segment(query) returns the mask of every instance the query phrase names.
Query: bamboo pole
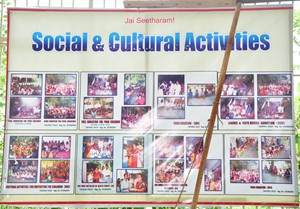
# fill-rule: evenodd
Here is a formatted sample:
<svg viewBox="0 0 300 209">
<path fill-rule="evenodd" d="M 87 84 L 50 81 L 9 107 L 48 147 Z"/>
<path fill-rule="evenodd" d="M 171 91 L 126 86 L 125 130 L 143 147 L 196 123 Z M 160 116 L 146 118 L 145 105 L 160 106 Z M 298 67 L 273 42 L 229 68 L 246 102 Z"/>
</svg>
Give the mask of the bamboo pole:
<svg viewBox="0 0 300 209">
<path fill-rule="evenodd" d="M 197 204 L 199 196 L 202 180 L 204 172 L 210 145 L 211 141 L 211 138 L 213 133 L 215 121 L 218 111 L 219 102 L 222 91 L 222 89 L 226 74 L 231 51 L 234 37 L 236 30 L 237 24 L 239 17 L 240 12 L 241 4 L 240 2 L 237 2 L 233 19 L 226 48 L 222 64 L 216 93 L 211 113 L 210 119 L 208 125 L 207 133 L 205 141 L 204 146 L 201 162 L 197 178 L 197 180 L 194 192 L 192 204 L 191 209 L 196 209 Z"/>
</svg>

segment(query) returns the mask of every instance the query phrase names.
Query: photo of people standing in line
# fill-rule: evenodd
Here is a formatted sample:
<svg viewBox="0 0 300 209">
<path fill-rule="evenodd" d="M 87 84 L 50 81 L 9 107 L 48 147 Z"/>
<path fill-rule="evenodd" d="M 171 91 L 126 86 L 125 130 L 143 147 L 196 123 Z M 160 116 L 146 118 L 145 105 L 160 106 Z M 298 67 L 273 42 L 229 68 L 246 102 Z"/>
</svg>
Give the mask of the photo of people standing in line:
<svg viewBox="0 0 300 209">
<path fill-rule="evenodd" d="M 118 168 L 117 173 L 116 192 L 121 193 L 144 193 L 148 192 L 148 171 L 144 169 L 140 170 L 126 169 L 119 169 Z"/>
<path fill-rule="evenodd" d="M 144 166 L 144 137 L 140 136 L 135 136 L 137 137 L 131 136 L 133 137 L 123 137 L 123 143 L 122 164 L 122 168 L 143 168 Z"/>
<path fill-rule="evenodd" d="M 254 75 L 252 74 L 226 74 L 222 90 L 221 96 L 254 96 Z"/>
<path fill-rule="evenodd" d="M 76 96 L 77 90 L 77 75 L 75 74 L 46 74 L 45 82 L 45 95 L 54 96 Z"/>
<path fill-rule="evenodd" d="M 113 119 L 114 102 L 114 98 L 112 97 L 84 97 L 84 101 L 83 112 L 84 110 L 83 117 L 85 119 Z"/>
<path fill-rule="evenodd" d="M 175 74 L 169 74 L 167 75 L 163 74 L 159 74 L 158 77 L 157 96 L 161 96 L 168 95 L 172 96 L 176 95 L 176 96 L 185 94 L 185 88 L 184 90 L 185 82 L 185 78 L 183 74 L 173 75 Z"/>
<path fill-rule="evenodd" d="M 248 137 L 244 136 L 246 137 L 231 137 L 230 140 L 230 158 L 258 158 L 258 137 Z"/>
<path fill-rule="evenodd" d="M 202 157 L 203 147 L 203 137 L 186 137 L 186 168 L 188 169 L 192 168 L 193 169 L 199 169 Z"/>
<path fill-rule="evenodd" d="M 30 158 L 38 158 L 39 154 L 38 155 L 39 147 L 39 136 L 10 136 L 9 145 L 9 158 L 20 159 L 25 158 L 23 159 Z"/>
<path fill-rule="evenodd" d="M 88 74 L 88 85 L 87 89 L 88 89 L 87 95 L 90 96 L 116 96 L 117 94 L 117 74 Z"/>
<path fill-rule="evenodd" d="M 292 111 L 293 113 L 292 104 L 292 98 L 290 97 L 259 97 L 257 98 L 258 110 L 258 119 L 292 119 Z"/>
<path fill-rule="evenodd" d="M 146 103 L 146 74 L 125 74 L 124 77 L 124 105 L 145 105 Z"/>
<path fill-rule="evenodd" d="M 204 190 L 207 191 L 222 191 L 222 173 L 221 160 L 219 159 L 208 159 L 206 162 L 204 174 Z"/>
<path fill-rule="evenodd" d="M 258 96 L 292 96 L 292 75 L 290 74 L 258 74 L 257 76 L 258 90 Z"/>
<path fill-rule="evenodd" d="M 213 105 L 214 100 L 215 96 L 215 85 L 213 84 L 188 84 L 187 87 L 187 105 L 190 106 L 209 106 Z"/>
<path fill-rule="evenodd" d="M 287 136 L 263 136 L 261 140 L 261 146 L 262 154 L 262 158 L 269 159 L 280 159 L 278 158 L 285 159 L 291 159 L 291 137 Z"/>
<path fill-rule="evenodd" d="M 95 160 L 91 161 L 83 161 L 82 172 L 82 183 L 112 183 L 113 181 L 113 161 L 111 160 Z"/>
<path fill-rule="evenodd" d="M 93 159 L 112 159 L 113 157 L 114 151 L 114 137 L 112 136 L 83 136 L 83 137 L 82 158 Z"/>
<path fill-rule="evenodd" d="M 11 74 L 10 94 L 13 95 L 31 96 L 34 95 L 42 95 L 42 74 Z"/>
<path fill-rule="evenodd" d="M 240 183 L 244 184 L 249 183 L 260 183 L 260 181 L 259 162 L 255 160 L 230 160 L 230 182 L 233 183 Z"/>
<path fill-rule="evenodd" d="M 262 162 L 262 175 L 263 183 L 269 183 L 288 184 L 292 184 L 292 165 L 291 161 L 286 161 L 280 160 L 276 161 L 270 160 L 265 160 L 263 161 Z"/>
</svg>

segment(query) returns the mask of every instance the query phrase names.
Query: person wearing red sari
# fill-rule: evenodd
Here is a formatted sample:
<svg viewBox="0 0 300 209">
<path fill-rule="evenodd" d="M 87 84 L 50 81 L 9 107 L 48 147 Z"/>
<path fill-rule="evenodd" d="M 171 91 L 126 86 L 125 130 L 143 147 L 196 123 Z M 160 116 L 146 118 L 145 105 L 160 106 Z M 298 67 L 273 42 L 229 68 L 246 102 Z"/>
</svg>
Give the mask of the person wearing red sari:
<svg viewBox="0 0 300 209">
<path fill-rule="evenodd" d="M 131 165 L 132 168 L 137 168 L 138 156 L 138 150 L 136 144 L 133 144 L 133 147 L 131 151 L 132 160 Z"/>
</svg>

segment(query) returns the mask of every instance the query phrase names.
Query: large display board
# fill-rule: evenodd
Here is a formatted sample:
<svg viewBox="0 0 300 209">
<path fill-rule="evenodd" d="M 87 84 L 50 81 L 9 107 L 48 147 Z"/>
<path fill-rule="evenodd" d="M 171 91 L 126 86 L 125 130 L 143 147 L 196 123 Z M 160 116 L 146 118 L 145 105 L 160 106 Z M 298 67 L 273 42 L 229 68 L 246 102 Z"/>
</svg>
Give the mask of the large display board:
<svg viewBox="0 0 300 209">
<path fill-rule="evenodd" d="M 17 204 L 30 204 L 37 201 L 30 197 L 47 195 L 47 199 L 38 204 L 56 204 L 58 199 L 60 204 L 117 205 L 175 205 L 179 194 L 185 194 L 178 204 L 185 205 L 191 202 L 205 141 L 205 134 L 218 83 L 219 70 L 228 38 L 228 33 L 234 8 L 139 10 L 48 10 L 15 8 L 9 10 L 9 22 L 6 125 L 2 187 L 2 203 L 9 203 L 18 194 Z M 292 7 L 288 5 L 277 7 L 263 7 L 243 8 L 234 40 L 231 57 L 219 105 L 219 118 L 214 125 L 214 132 L 201 187 L 201 204 L 262 204 L 290 206 L 298 205 L 297 174 L 294 132 L 292 54 L 291 39 Z M 30 196 L 23 199 L 22 193 Z"/>
</svg>

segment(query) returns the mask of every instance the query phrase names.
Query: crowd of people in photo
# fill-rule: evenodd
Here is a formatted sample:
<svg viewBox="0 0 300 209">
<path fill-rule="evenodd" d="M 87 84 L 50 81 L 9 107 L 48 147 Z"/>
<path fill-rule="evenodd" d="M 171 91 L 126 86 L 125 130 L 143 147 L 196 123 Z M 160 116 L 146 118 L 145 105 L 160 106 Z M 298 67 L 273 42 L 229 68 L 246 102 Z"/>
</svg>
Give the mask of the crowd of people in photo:
<svg viewBox="0 0 300 209">
<path fill-rule="evenodd" d="M 286 110 L 285 106 L 282 101 L 274 101 L 270 100 L 266 99 L 268 100 L 261 100 L 264 102 L 259 102 L 263 104 L 259 107 L 258 112 L 258 119 L 287 119 L 293 116 L 290 114 L 292 113 L 286 112 L 285 108 Z"/>
<path fill-rule="evenodd" d="M 104 164 L 102 165 L 93 164 L 93 166 L 88 166 L 87 173 L 87 183 L 111 183 L 112 181 L 112 175 L 113 175 L 110 167 L 108 163 L 105 163 L 105 166 Z M 101 169 L 100 168 L 101 165 Z"/>
<path fill-rule="evenodd" d="M 157 161 L 156 164 L 156 169 L 155 182 L 158 183 L 183 183 L 184 181 L 184 174 L 183 176 L 184 170 L 184 162 L 182 161 L 169 160 L 167 161 L 161 161 L 163 162 Z"/>
<path fill-rule="evenodd" d="M 46 81 L 45 93 L 46 95 L 59 96 L 76 96 L 76 82 L 72 82 L 65 84 L 67 83 L 51 83 L 50 81 Z"/>
<path fill-rule="evenodd" d="M 162 138 L 158 138 L 155 143 L 155 146 L 156 158 L 169 158 L 167 159 L 176 158 L 182 158 L 183 156 L 184 150 L 183 139 L 178 139 Z"/>
<path fill-rule="evenodd" d="M 70 168 L 69 165 L 69 161 L 45 161 L 46 165 L 43 166 L 43 161 L 40 163 L 42 164 L 41 168 L 40 177 L 40 182 L 43 183 L 68 183 L 69 181 L 69 172 Z"/>
<path fill-rule="evenodd" d="M 90 76 L 94 76 L 94 77 L 90 83 L 88 83 L 88 95 L 109 96 L 108 95 L 114 96 L 117 95 L 117 76 L 116 74 L 114 75 L 88 75 Z"/>
<path fill-rule="evenodd" d="M 113 108 L 107 108 L 104 106 L 98 106 L 100 107 L 95 107 L 87 108 L 84 110 L 85 116 L 84 118 L 89 118 L 96 119 L 94 118 L 108 119 L 112 119 L 113 117 Z"/>
<path fill-rule="evenodd" d="M 128 107 L 130 108 L 123 107 L 122 111 L 121 120 L 121 127 L 124 128 L 132 128 L 143 129 L 147 129 L 151 128 L 151 108 L 149 107 Z"/>
<path fill-rule="evenodd" d="M 272 83 L 265 85 L 259 85 L 258 88 L 258 95 L 261 96 L 291 96 L 292 92 L 292 84 L 288 81 L 278 84 Z"/>
<path fill-rule="evenodd" d="M 215 95 L 215 91 L 214 88 L 210 89 L 206 88 L 200 88 L 200 92 L 198 88 L 194 89 L 189 88 L 187 96 L 188 100 L 195 98 L 196 99 L 204 99 L 213 95 Z"/>
<path fill-rule="evenodd" d="M 216 169 L 212 171 L 208 171 L 207 173 L 208 174 L 204 176 L 204 185 L 205 191 L 221 191 L 222 189 L 221 171 L 221 167 L 217 167 Z"/>
<path fill-rule="evenodd" d="M 170 80 L 168 81 L 163 81 L 158 84 L 158 96 L 169 95 L 184 95 L 184 82 L 181 82 L 177 80 Z"/>
<path fill-rule="evenodd" d="M 285 168 L 281 167 L 279 168 L 275 165 L 271 163 L 270 166 L 264 165 L 264 173 L 268 173 L 272 175 L 273 176 L 280 177 L 285 179 L 289 181 L 290 183 L 291 181 L 291 176 L 292 176 L 291 172 L 291 168 L 289 167 Z"/>
<path fill-rule="evenodd" d="M 221 103 L 221 119 L 254 119 L 254 104 L 253 102 L 249 103 L 247 103 L 247 98 L 238 100 L 234 98 L 231 98 L 229 102 L 227 104 L 222 102 Z M 227 99 L 229 98 L 224 98 Z"/>
<path fill-rule="evenodd" d="M 63 106 L 52 106 L 51 108 L 47 108 L 45 109 L 45 113 L 44 118 L 49 119 L 75 119 L 76 113 L 76 109 L 75 107 Z"/>
<path fill-rule="evenodd" d="M 41 86 L 37 84 L 20 83 L 16 82 L 12 82 L 11 85 L 11 95 L 41 95 Z"/>
<path fill-rule="evenodd" d="M 70 149 L 71 149 L 70 145 L 70 140 L 50 140 L 48 141 L 44 141 L 42 142 L 42 146 L 41 157 L 44 158 L 70 158 Z"/>
<path fill-rule="evenodd" d="M 9 157 L 11 158 L 15 158 L 19 159 L 24 158 L 38 158 L 38 146 L 39 148 L 38 140 L 34 140 L 26 141 L 26 142 L 22 140 L 11 140 L 11 142 L 9 148 Z"/>
<path fill-rule="evenodd" d="M 221 95 L 224 96 L 252 96 L 254 95 L 253 88 L 253 81 L 251 86 L 247 86 L 247 85 L 245 82 L 237 80 L 226 80 L 223 85 Z"/>
<path fill-rule="evenodd" d="M 143 175 L 140 173 L 132 174 L 134 173 L 129 173 L 125 172 L 123 175 L 123 178 L 118 178 L 117 181 L 117 192 L 125 192 L 123 193 L 132 192 L 147 192 L 147 183 L 144 181 L 147 179 L 143 179 Z"/>
<path fill-rule="evenodd" d="M 10 166 L 8 176 L 8 182 L 12 183 L 19 182 L 37 182 L 37 165 L 32 161 L 28 161 L 24 163 L 27 165 L 22 165 L 22 161 L 18 162 L 13 160 L 11 161 L 10 162 Z"/>
<path fill-rule="evenodd" d="M 230 182 L 233 183 L 259 183 L 260 181 L 259 173 L 258 169 L 248 169 L 244 168 L 240 169 L 235 169 L 231 168 L 230 171 Z"/>
<path fill-rule="evenodd" d="M 249 148 L 253 147 L 254 150 L 250 150 L 250 151 L 253 156 L 251 157 L 257 157 L 258 153 L 257 151 L 258 147 L 258 142 L 257 138 L 253 137 L 236 137 L 235 142 L 235 144 L 231 143 L 230 144 L 230 158 L 241 158 Z"/>
<path fill-rule="evenodd" d="M 105 159 L 109 159 L 113 158 L 113 147 L 112 143 L 114 143 L 110 140 L 88 140 L 83 142 L 83 158 Z"/>
<path fill-rule="evenodd" d="M 140 140 L 136 140 L 138 141 L 136 143 L 126 144 L 123 145 L 123 168 L 142 168 L 144 164 L 144 148 Z"/>
<path fill-rule="evenodd" d="M 143 83 L 143 85 L 142 86 L 141 82 L 137 82 L 136 84 L 130 83 L 130 85 L 128 86 L 125 85 L 124 98 L 124 104 L 127 105 L 145 105 L 146 103 L 146 88 Z"/>
<path fill-rule="evenodd" d="M 281 138 L 271 137 L 266 140 L 264 138 L 261 143 L 262 155 L 263 158 L 277 158 L 280 153 L 286 152 L 282 158 L 289 158 L 291 153 L 290 152 L 290 140 L 287 140 L 283 142 Z"/>
</svg>

